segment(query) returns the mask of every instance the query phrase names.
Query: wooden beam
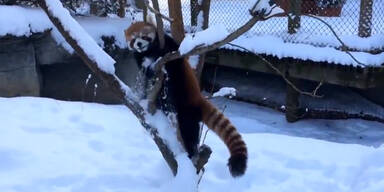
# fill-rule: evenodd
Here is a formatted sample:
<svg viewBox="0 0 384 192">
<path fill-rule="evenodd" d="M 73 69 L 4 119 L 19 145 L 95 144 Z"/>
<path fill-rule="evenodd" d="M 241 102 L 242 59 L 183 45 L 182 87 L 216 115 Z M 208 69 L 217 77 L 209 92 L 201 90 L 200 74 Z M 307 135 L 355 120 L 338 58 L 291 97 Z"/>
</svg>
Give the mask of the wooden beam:
<svg viewBox="0 0 384 192">
<path fill-rule="evenodd" d="M 262 55 L 268 60 L 277 67 L 280 71 L 284 71 L 284 66 L 288 66 L 289 73 L 292 78 L 303 79 L 320 82 L 350 87 L 364 89 L 384 86 L 384 67 L 368 67 L 364 68 L 358 67 L 321 62 L 306 61 L 290 58 L 285 58 L 281 59 L 272 56 Z M 266 63 L 256 56 L 252 54 L 229 50 L 220 49 L 212 52 L 209 52 L 206 59 L 206 63 L 216 64 L 220 66 L 224 66 L 267 73 L 276 74 Z"/>
</svg>

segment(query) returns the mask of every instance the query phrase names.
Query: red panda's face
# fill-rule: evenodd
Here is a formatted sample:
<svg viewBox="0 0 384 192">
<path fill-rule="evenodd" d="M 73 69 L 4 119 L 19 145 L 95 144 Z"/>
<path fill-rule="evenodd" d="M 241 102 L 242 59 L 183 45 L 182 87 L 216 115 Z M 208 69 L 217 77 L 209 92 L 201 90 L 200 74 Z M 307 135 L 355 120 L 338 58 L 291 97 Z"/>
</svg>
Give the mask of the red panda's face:
<svg viewBox="0 0 384 192">
<path fill-rule="evenodd" d="M 130 49 L 139 52 L 139 53 L 144 52 L 148 50 L 150 44 L 155 40 L 156 34 L 156 29 L 153 25 L 142 22 L 139 22 L 132 24 L 129 28 L 125 30 L 125 36 L 128 43 L 129 50 Z"/>
</svg>

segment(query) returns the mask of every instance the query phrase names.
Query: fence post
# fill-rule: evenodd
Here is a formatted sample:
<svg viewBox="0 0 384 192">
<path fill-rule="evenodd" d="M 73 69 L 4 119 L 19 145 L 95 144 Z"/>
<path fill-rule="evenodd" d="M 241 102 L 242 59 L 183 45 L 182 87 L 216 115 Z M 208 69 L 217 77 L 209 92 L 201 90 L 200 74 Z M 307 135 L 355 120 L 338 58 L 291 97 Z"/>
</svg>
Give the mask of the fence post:
<svg viewBox="0 0 384 192">
<path fill-rule="evenodd" d="M 197 17 L 199 13 L 200 9 L 200 7 L 198 1 L 199 0 L 190 0 L 190 4 L 191 18 L 191 26 L 197 26 Z"/>
<path fill-rule="evenodd" d="M 286 85 L 286 98 L 285 115 L 287 122 L 291 122 L 290 123 L 298 121 L 300 118 L 300 103 L 299 99 L 300 97 L 300 93 L 295 90 L 291 85 L 287 84 Z M 296 86 L 299 84 L 299 80 L 291 77 L 287 73 L 286 78 Z"/>
<path fill-rule="evenodd" d="M 373 4 L 373 0 L 361 0 L 360 7 L 359 25 L 359 29 L 358 35 L 361 37 L 367 37 L 371 36 L 372 26 L 372 20 Z"/>
<path fill-rule="evenodd" d="M 125 16 L 125 7 L 127 2 L 125 1 L 127 0 L 119 0 L 119 4 L 118 15 L 120 18 L 124 18 Z"/>
<path fill-rule="evenodd" d="M 291 34 L 293 34 L 297 32 L 297 28 L 298 30 L 300 27 L 301 14 L 301 10 L 302 0 L 289 0 L 290 4 L 289 5 L 288 24 L 288 32 Z"/>
<path fill-rule="evenodd" d="M 203 15 L 203 21 L 202 26 L 201 26 L 203 30 L 208 28 L 209 24 L 209 18 L 210 6 L 211 0 L 202 0 L 201 5 L 199 5 L 199 9 L 198 13 L 201 11 Z M 198 64 L 196 67 L 196 75 L 200 83 L 201 83 L 201 79 L 202 73 L 204 67 L 205 59 L 205 54 L 201 54 L 199 57 Z"/>
</svg>

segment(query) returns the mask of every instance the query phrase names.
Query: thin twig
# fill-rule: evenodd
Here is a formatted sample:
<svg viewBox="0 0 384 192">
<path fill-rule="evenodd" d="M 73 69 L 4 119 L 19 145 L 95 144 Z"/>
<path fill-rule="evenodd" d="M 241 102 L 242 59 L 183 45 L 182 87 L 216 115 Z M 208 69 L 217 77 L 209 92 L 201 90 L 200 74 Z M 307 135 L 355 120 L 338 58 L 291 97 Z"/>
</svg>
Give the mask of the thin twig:
<svg viewBox="0 0 384 192">
<path fill-rule="evenodd" d="M 301 90 L 294 85 L 291 81 L 286 78 L 284 73 L 280 71 L 280 70 L 267 60 L 263 57 L 261 55 L 257 54 L 250 50 L 246 48 L 232 43 L 227 43 L 230 45 L 244 50 L 248 52 L 253 54 L 258 57 L 266 63 L 277 73 L 285 80 L 287 84 L 288 84 L 296 91 L 303 95 L 305 95 L 317 98 L 321 98 L 324 96 L 322 95 L 316 95 L 317 91 L 323 83 L 321 81 L 314 91 L 310 92 L 306 92 Z"/>
<path fill-rule="evenodd" d="M 323 85 L 323 80 L 321 81 L 320 82 L 317 86 L 312 93 L 314 94 L 312 95 L 317 95 L 317 92 L 322 85 Z"/>
<path fill-rule="evenodd" d="M 170 22 L 171 22 L 175 21 L 171 18 L 164 15 L 159 11 L 155 9 L 150 6 L 148 1 L 147 0 L 143 1 L 145 2 L 145 5 L 148 9 L 149 10 L 156 15 L 158 15 L 162 18 Z"/>
<path fill-rule="evenodd" d="M 322 19 L 316 16 L 309 14 L 304 14 L 304 16 L 308 16 L 309 17 L 317 20 L 321 22 L 327 26 L 331 31 L 333 35 L 334 35 L 341 45 L 342 45 L 341 50 L 349 55 L 357 64 L 367 67 L 368 65 L 361 62 L 357 59 L 352 54 L 349 50 L 349 48 L 341 39 L 337 34 L 333 28 L 332 26 Z"/>
</svg>

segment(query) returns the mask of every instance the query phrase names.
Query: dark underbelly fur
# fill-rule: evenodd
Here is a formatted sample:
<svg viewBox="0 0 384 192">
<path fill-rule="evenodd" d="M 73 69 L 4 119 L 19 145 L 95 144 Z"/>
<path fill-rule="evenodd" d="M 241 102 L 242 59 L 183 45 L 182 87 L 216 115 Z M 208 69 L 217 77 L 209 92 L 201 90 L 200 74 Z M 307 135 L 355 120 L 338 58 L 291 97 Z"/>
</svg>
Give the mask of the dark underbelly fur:
<svg viewBox="0 0 384 192">
<path fill-rule="evenodd" d="M 185 65 L 183 59 L 178 59 L 169 62 L 165 65 L 166 73 L 166 77 L 160 95 L 157 99 L 158 108 L 162 110 L 166 115 L 175 114 L 175 112 L 178 121 L 180 134 L 182 138 L 186 151 L 191 159 L 197 152 L 200 130 L 199 123 L 202 117 L 202 113 L 200 107 L 188 105 L 190 104 L 184 99 L 189 98 L 186 85 L 188 84 L 184 74 L 183 73 Z M 165 37 L 165 49 L 160 49 L 157 43 L 157 38 L 155 41 L 147 51 L 143 53 L 136 53 L 135 56 L 140 68 L 142 68 L 141 64 L 145 57 L 152 59 L 155 61 L 160 57 L 164 56 L 166 53 L 177 50 L 178 46 L 171 37 L 167 36 Z M 147 79 L 153 78 L 153 71 L 150 69 L 145 69 L 146 73 Z"/>
</svg>

